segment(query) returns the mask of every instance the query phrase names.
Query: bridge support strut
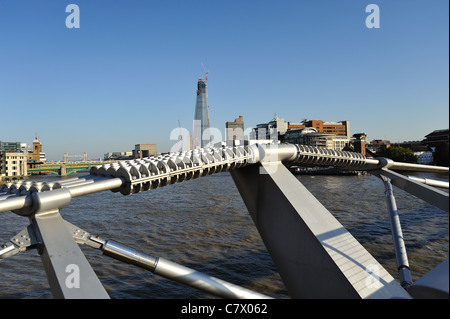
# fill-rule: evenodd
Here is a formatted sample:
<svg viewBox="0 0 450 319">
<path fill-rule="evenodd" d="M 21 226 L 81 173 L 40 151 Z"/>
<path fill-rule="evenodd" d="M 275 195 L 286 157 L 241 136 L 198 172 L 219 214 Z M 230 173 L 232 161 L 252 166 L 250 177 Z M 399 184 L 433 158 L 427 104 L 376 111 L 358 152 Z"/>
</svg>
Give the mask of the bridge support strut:
<svg viewBox="0 0 450 319">
<path fill-rule="evenodd" d="M 412 284 L 412 282 L 407 255 L 406 248 L 404 243 L 402 230 L 395 199 L 392 186 L 390 179 L 383 176 L 381 176 L 386 188 L 385 195 L 386 193 L 386 202 L 390 218 L 391 228 L 399 274 L 400 280 L 401 285 L 406 289 Z"/>
<path fill-rule="evenodd" d="M 301 183 L 296 177 L 287 170 L 281 162 L 269 162 L 232 170 L 231 175 L 266 246 L 291 297 L 296 298 L 412 298 L 395 280 Z"/>
</svg>

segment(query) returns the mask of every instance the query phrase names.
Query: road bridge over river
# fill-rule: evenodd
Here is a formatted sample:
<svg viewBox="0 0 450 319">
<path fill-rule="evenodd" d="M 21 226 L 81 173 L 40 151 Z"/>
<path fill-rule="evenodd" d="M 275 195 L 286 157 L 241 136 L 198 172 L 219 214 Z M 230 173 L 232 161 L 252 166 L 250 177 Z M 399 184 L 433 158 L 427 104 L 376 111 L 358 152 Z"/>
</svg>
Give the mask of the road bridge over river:
<svg viewBox="0 0 450 319">
<path fill-rule="evenodd" d="M 87 172 L 93 167 L 99 165 L 103 165 L 105 162 L 76 162 L 72 163 L 47 163 L 39 165 L 39 167 L 30 169 L 27 170 L 29 175 L 50 174 L 65 176 L 69 175 L 73 173 L 85 171 Z"/>
</svg>

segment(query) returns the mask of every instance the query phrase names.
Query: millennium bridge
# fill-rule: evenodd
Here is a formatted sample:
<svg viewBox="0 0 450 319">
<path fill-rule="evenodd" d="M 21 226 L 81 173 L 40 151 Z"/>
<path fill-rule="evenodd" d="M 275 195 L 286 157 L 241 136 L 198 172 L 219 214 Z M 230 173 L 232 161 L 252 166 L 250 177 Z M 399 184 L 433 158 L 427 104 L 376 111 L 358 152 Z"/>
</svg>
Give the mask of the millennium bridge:
<svg viewBox="0 0 450 319">
<path fill-rule="evenodd" d="M 162 257 L 150 256 L 133 248 L 88 232 L 62 218 L 60 211 L 69 205 L 72 198 L 108 190 L 126 195 L 130 195 L 181 182 L 207 176 L 218 172 L 229 171 L 291 298 L 374 298 L 378 299 L 449 298 L 449 268 L 448 259 L 414 282 L 412 280 L 393 189 L 395 186 L 447 212 L 449 207 L 449 193 L 438 188 L 448 188 L 448 182 L 416 178 L 403 175 L 399 171 L 447 172 L 449 168 L 396 162 L 386 158 L 368 158 L 361 154 L 292 144 L 256 144 L 242 147 L 207 148 L 108 164 L 92 167 L 88 175 L 51 182 L 26 181 L 6 184 L 0 189 L 0 213 L 10 211 L 29 220 L 29 226 L 21 230 L 0 248 L 0 260 L 36 248 L 40 255 L 54 298 L 110 298 L 78 245 L 87 245 L 115 259 L 143 268 L 156 274 L 208 292 L 223 298 L 268 298 L 262 291 L 255 292 L 175 263 Z M 336 167 L 340 169 L 366 171 L 380 178 L 384 184 L 399 279 L 395 280 L 379 263 L 305 187 L 287 168 L 288 165 Z M 75 287 L 70 278 L 76 271 L 80 278 Z M 372 270 L 375 266 L 379 270 L 375 275 Z"/>
</svg>

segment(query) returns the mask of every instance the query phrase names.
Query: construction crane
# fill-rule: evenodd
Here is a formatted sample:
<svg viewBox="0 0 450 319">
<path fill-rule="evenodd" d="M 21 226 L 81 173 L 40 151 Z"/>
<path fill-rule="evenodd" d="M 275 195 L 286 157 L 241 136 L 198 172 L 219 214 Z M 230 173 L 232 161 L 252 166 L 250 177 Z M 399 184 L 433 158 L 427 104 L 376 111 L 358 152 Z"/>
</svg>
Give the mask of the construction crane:
<svg viewBox="0 0 450 319">
<path fill-rule="evenodd" d="M 202 61 L 201 63 L 203 68 L 205 72 L 205 83 L 207 86 L 207 80 L 208 82 L 207 76 L 209 72 L 209 70 L 206 70 L 206 69 Z M 209 103 L 207 106 L 209 110 Z M 207 94 L 206 92 L 206 96 L 207 98 Z"/>
<path fill-rule="evenodd" d="M 209 71 L 207 71 L 203 63 L 201 63 L 203 68 L 205 72 L 205 81 L 207 84 L 207 74 L 208 76 Z"/>
</svg>

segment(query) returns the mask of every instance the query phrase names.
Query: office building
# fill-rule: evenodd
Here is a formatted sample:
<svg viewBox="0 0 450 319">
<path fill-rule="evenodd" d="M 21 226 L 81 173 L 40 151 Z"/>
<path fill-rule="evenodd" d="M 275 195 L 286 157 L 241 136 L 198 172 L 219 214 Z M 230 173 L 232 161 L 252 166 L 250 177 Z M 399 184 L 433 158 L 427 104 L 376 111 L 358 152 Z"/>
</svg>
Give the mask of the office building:
<svg viewBox="0 0 450 319">
<path fill-rule="evenodd" d="M 28 147 L 26 143 L 18 142 L 8 142 L 0 141 L 0 151 L 4 151 L 18 153 L 25 153 L 28 151 Z"/>
<path fill-rule="evenodd" d="M 137 144 L 136 143 L 135 148 L 133 151 L 133 157 L 137 159 L 137 158 L 141 158 L 157 155 L 156 144 Z"/>
<path fill-rule="evenodd" d="M 330 149 L 337 150 L 341 150 L 348 146 L 350 140 L 347 136 L 343 135 L 338 135 L 330 133 L 318 132 L 318 130 L 314 128 L 309 127 L 307 128 L 290 130 L 286 131 L 283 138 L 286 143 L 305 145 L 317 147 L 324 147 Z"/>
<path fill-rule="evenodd" d="M 281 118 L 275 116 L 270 122 L 266 123 L 257 124 L 256 128 L 254 128 L 251 135 L 251 139 L 266 140 L 277 141 L 281 141 L 284 135 L 288 129 L 288 122 Z"/>
<path fill-rule="evenodd" d="M 289 122 L 288 127 L 289 130 L 293 129 L 310 128 L 314 128 L 320 133 L 329 133 L 339 135 L 345 135 L 350 138 L 350 121 L 329 122 L 325 122 L 321 120 L 305 120 L 299 123 Z"/>
<path fill-rule="evenodd" d="M 194 123 L 194 135 L 193 140 L 194 148 L 202 148 L 211 142 L 210 126 L 209 109 L 207 97 L 207 85 L 206 81 L 200 78 L 198 81 L 197 90 L 196 106 L 195 110 Z"/>
<path fill-rule="evenodd" d="M 413 152 L 415 153 L 413 154 L 417 156 L 417 163 L 420 164 L 429 165 L 433 164 L 434 160 L 434 156 L 432 151 L 421 151 L 417 152 Z"/>
<path fill-rule="evenodd" d="M 256 139 L 260 140 L 264 139 L 273 141 L 276 140 L 283 142 L 288 142 L 286 139 L 286 134 L 291 131 L 295 131 L 298 133 L 293 133 L 287 137 L 291 139 L 304 129 L 313 129 L 316 131 L 306 131 L 303 133 L 326 134 L 332 134 L 338 136 L 344 136 L 348 139 L 336 138 L 332 138 L 339 144 L 343 143 L 348 144 L 348 140 L 350 140 L 350 121 L 330 122 L 325 122 L 321 120 L 304 120 L 301 122 L 289 122 L 276 116 L 269 122 L 265 123 L 257 124 L 256 128 L 254 128 L 251 134 L 251 139 Z M 340 149 L 340 145 L 335 145 L 336 149 Z M 322 135 L 321 139 L 325 137 L 327 135 Z M 319 134 L 315 136 L 319 139 Z"/>
<path fill-rule="evenodd" d="M 17 180 L 22 179 L 27 176 L 27 155 L 24 153 L 14 153 L 0 150 L 0 181 Z"/>
<path fill-rule="evenodd" d="M 440 130 L 436 130 L 426 135 L 424 140 L 421 142 L 430 146 L 435 146 L 441 143 L 449 142 L 449 129 L 442 129 Z"/>
<path fill-rule="evenodd" d="M 244 117 L 240 116 L 232 122 L 226 122 L 226 142 L 227 146 L 245 145 L 244 144 L 244 123 L 243 118 Z"/>
</svg>

